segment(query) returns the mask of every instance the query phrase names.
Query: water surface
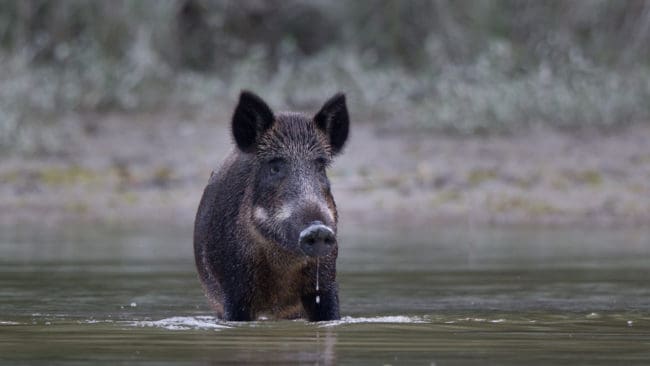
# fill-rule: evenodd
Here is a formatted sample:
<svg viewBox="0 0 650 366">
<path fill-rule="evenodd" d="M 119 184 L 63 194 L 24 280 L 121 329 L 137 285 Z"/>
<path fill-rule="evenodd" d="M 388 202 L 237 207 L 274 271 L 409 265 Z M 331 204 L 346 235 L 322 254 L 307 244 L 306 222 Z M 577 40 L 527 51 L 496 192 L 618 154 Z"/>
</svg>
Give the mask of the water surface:
<svg viewBox="0 0 650 366">
<path fill-rule="evenodd" d="M 72 226 L 55 229 L 3 228 L 0 234 L 0 364 L 113 364 L 117 363 L 184 364 L 371 364 L 375 365 L 542 364 L 647 364 L 650 359 L 650 228 L 622 229 L 446 226 L 423 231 L 385 229 L 342 233 L 339 256 L 339 275 L 342 321 L 313 323 L 302 321 L 260 321 L 249 323 L 225 323 L 213 317 L 200 288 L 193 265 L 190 228 L 123 228 Z"/>
</svg>

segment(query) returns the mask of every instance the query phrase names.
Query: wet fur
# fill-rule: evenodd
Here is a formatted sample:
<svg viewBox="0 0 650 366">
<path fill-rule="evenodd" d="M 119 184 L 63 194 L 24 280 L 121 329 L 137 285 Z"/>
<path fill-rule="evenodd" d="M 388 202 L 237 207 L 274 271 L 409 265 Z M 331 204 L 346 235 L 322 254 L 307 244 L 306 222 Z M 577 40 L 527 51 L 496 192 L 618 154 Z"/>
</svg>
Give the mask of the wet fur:
<svg viewBox="0 0 650 366">
<path fill-rule="evenodd" d="M 305 317 L 311 320 L 339 319 L 336 271 L 337 246 L 329 255 L 320 258 L 319 291 L 316 293 L 316 259 L 281 245 L 255 222 L 255 200 L 260 199 L 255 182 L 262 163 L 271 156 L 281 155 L 291 159 L 306 160 L 323 155 L 330 159 L 340 151 L 347 135 L 347 119 L 343 139 L 340 130 L 336 147 L 331 144 L 331 134 L 326 120 L 319 124 L 304 115 L 293 113 L 279 113 L 270 124 L 262 119 L 269 117 L 263 105 L 261 115 L 256 115 L 255 107 L 241 107 L 242 100 L 235 113 L 257 128 L 256 132 L 245 131 L 241 133 L 246 143 L 238 146 L 211 177 L 205 190 L 196 216 L 194 237 L 195 257 L 200 280 L 208 299 L 219 316 L 227 320 L 253 320 L 262 315 L 274 318 L 290 318 Z M 332 213 L 330 225 L 336 230 L 337 219 L 336 206 L 327 183 L 319 194 L 324 196 L 328 210 Z M 312 214 L 306 211 L 305 221 L 312 220 Z M 304 179 L 299 170 L 297 180 Z M 320 304 L 315 303 L 316 296 L 320 296 Z M 328 118 L 340 118 L 323 113 Z M 254 103 L 262 101 L 248 98 Z"/>
</svg>

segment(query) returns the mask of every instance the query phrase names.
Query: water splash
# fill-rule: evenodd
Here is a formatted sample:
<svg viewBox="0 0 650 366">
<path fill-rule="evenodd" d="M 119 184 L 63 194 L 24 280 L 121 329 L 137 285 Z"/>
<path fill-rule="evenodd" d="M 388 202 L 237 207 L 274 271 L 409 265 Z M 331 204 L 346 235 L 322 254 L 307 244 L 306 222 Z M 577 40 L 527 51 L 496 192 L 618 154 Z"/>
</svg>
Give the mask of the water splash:
<svg viewBox="0 0 650 366">
<path fill-rule="evenodd" d="M 93 319 L 89 319 L 87 320 L 79 321 L 76 323 L 83 324 L 91 324 L 108 323 L 114 323 L 114 321 L 112 320 L 101 320 Z"/>
<path fill-rule="evenodd" d="M 155 321 L 138 321 L 128 322 L 128 325 L 139 327 L 150 327 L 161 328 L 169 330 L 215 330 L 228 329 L 232 327 L 222 324 L 217 318 L 209 316 L 181 317 L 175 317 L 167 318 Z"/>
<path fill-rule="evenodd" d="M 408 316 L 398 315 L 396 316 L 389 316 L 367 317 L 353 317 L 347 316 L 340 319 L 340 320 L 324 322 L 318 326 L 321 327 L 330 327 L 342 325 L 352 324 L 373 323 L 396 324 L 414 324 L 429 323 L 429 320 L 422 317 L 416 316 Z"/>
<path fill-rule="evenodd" d="M 10 321 L 0 321 L 0 325 L 20 325 L 21 323 Z"/>
</svg>

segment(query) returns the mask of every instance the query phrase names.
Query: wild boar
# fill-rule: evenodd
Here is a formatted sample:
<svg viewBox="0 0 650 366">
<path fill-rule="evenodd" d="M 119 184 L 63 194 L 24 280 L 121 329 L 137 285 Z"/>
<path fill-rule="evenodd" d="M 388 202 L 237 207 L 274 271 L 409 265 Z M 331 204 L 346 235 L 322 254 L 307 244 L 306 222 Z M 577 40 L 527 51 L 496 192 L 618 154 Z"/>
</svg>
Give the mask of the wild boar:
<svg viewBox="0 0 650 366">
<path fill-rule="evenodd" d="M 313 117 L 293 112 L 274 113 L 259 96 L 243 90 L 233 116 L 231 128 L 236 146 L 219 169 L 213 173 L 203 194 L 195 220 L 194 239 L 195 258 L 200 280 L 205 293 L 218 316 L 228 321 L 250 321 L 262 316 L 278 319 L 305 317 L 312 321 L 339 319 L 338 286 L 336 280 L 336 261 L 338 253 L 337 230 L 338 215 L 326 171 L 335 156 L 341 153 L 348 137 L 349 119 L 345 96 L 339 93 L 330 98 Z"/>
</svg>

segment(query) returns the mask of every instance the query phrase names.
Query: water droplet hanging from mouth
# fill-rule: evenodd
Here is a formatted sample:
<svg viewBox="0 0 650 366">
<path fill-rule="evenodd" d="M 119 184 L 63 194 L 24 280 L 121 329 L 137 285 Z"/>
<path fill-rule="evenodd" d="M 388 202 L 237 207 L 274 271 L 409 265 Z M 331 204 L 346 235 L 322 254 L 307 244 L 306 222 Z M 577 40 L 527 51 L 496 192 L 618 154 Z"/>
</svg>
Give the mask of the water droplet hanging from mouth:
<svg viewBox="0 0 650 366">
<path fill-rule="evenodd" d="M 317 262 L 316 279 L 316 291 L 318 294 L 319 288 L 319 258 L 317 258 Z M 320 302 L 320 297 L 317 293 L 316 300 L 316 304 L 319 304 Z"/>
</svg>

